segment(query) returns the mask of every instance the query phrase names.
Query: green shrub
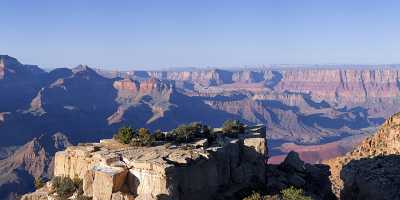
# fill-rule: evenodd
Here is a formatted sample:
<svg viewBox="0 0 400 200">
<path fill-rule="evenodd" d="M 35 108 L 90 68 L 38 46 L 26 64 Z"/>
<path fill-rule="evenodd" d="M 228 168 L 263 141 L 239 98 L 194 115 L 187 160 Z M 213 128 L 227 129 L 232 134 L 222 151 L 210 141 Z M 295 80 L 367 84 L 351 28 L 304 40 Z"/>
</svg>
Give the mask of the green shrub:
<svg viewBox="0 0 400 200">
<path fill-rule="evenodd" d="M 138 134 L 134 136 L 134 137 L 131 144 L 134 146 L 151 146 L 154 142 L 154 136 L 152 136 L 150 131 L 148 129 L 144 128 L 140 128 L 138 131 Z"/>
<path fill-rule="evenodd" d="M 252 194 L 244 198 L 243 200 L 267 200 L 267 197 L 266 196 L 262 196 L 261 194 L 257 192 L 253 192 Z"/>
<path fill-rule="evenodd" d="M 77 176 L 75 176 L 72 180 L 74 184 L 75 188 L 75 189 L 78 193 L 78 195 L 83 195 L 84 191 L 83 190 L 83 180 L 81 179 Z"/>
<path fill-rule="evenodd" d="M 216 136 L 213 132 L 211 128 L 198 122 L 194 122 L 189 124 L 183 124 L 174 129 L 166 134 L 158 130 L 152 134 L 149 130 L 145 128 L 141 128 L 135 131 L 135 130 L 129 127 L 124 127 L 120 128 L 113 138 L 118 141 L 125 144 L 129 144 L 133 146 L 149 146 L 153 145 L 155 141 L 168 141 L 176 143 L 185 143 L 192 142 L 196 139 L 208 139 L 208 142 L 211 143 L 215 140 Z"/>
<path fill-rule="evenodd" d="M 298 189 L 292 186 L 290 187 L 285 189 L 281 191 L 282 196 L 283 200 L 312 200 L 312 198 L 304 195 L 304 193 L 302 189 Z"/>
<path fill-rule="evenodd" d="M 52 178 L 52 192 L 56 192 L 58 196 L 58 198 L 63 199 L 65 199 L 69 197 L 77 190 L 76 186 L 74 182 L 71 178 L 67 177 L 63 177 L 57 176 Z"/>
<path fill-rule="evenodd" d="M 130 127 L 123 127 L 118 130 L 118 132 L 112 137 L 116 140 L 120 142 L 125 144 L 129 144 L 134 136 L 135 134 L 134 130 Z"/>
<path fill-rule="evenodd" d="M 238 120 L 228 120 L 223 123 L 222 131 L 226 136 L 235 138 L 239 135 L 238 134 L 244 133 L 244 131 L 245 129 L 243 124 Z"/>
<path fill-rule="evenodd" d="M 39 189 L 43 187 L 45 183 L 41 177 L 36 177 L 34 181 L 34 183 L 35 189 Z"/>
<path fill-rule="evenodd" d="M 172 130 L 171 134 L 173 135 L 175 142 L 180 143 L 184 143 L 191 142 L 194 137 L 194 133 L 192 129 L 189 125 L 181 125 L 173 130 Z"/>
</svg>

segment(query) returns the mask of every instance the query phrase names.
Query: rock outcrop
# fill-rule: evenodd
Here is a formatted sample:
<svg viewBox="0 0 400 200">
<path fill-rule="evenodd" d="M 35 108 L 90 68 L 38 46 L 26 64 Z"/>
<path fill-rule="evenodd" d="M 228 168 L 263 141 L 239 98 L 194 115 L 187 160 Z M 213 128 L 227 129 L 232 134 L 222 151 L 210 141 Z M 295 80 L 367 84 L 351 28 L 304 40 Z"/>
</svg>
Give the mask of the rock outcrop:
<svg viewBox="0 0 400 200">
<path fill-rule="evenodd" d="M 208 145 L 204 142 L 200 141 L 179 146 L 164 144 L 151 147 L 130 147 L 112 140 L 103 140 L 98 143 L 91 143 L 68 147 L 65 151 L 57 152 L 55 156 L 54 176 L 78 177 L 82 179 L 84 194 L 96 200 L 126 199 L 133 198 L 140 200 L 164 199 L 179 200 L 191 199 L 196 200 L 212 199 L 222 195 L 227 191 L 238 190 L 249 186 L 256 182 L 265 183 L 265 167 L 267 156 L 264 127 L 258 126 L 256 127 L 247 127 L 246 131 L 236 139 L 225 137 L 218 138 L 217 143 Z M 42 192 L 24 195 L 23 199 L 31 199 L 37 196 L 41 196 Z"/>
<path fill-rule="evenodd" d="M 389 118 L 380 128 L 377 133 L 366 139 L 352 151 L 341 157 L 326 161 L 331 168 L 331 180 L 335 193 L 343 199 L 361 199 L 368 196 L 368 199 L 394 199 L 393 195 L 400 197 L 399 191 L 393 193 L 394 189 L 399 185 L 396 166 L 400 164 L 399 160 L 400 152 L 400 114 L 398 113 Z"/>
<path fill-rule="evenodd" d="M 298 153 L 291 151 L 282 163 L 278 165 L 268 165 L 267 170 L 267 191 L 271 194 L 277 194 L 284 189 L 290 187 L 288 186 L 293 186 L 297 188 L 302 188 L 305 192 L 311 196 L 316 200 L 335 200 L 336 198 L 332 192 L 329 177 L 330 174 L 328 166 L 320 164 L 313 165 L 304 163 L 299 157 Z"/>
</svg>

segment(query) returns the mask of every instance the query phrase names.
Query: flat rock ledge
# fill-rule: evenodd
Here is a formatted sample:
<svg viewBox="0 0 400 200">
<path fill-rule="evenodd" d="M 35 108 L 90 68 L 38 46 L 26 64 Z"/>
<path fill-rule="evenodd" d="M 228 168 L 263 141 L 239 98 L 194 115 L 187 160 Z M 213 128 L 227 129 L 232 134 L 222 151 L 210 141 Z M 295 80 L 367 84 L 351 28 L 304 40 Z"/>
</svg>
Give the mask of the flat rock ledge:
<svg viewBox="0 0 400 200">
<path fill-rule="evenodd" d="M 206 141 L 202 140 L 179 146 L 166 144 L 150 147 L 134 147 L 121 144 L 111 139 L 102 140 L 98 143 L 88 143 L 69 147 L 64 151 L 56 152 L 55 159 L 54 175 L 73 178 L 77 176 L 83 180 L 84 195 L 90 197 L 94 200 L 154 200 L 158 199 L 167 200 L 200 200 L 213 199 L 223 195 L 225 191 L 231 193 L 233 188 L 238 190 L 249 186 L 255 182 L 265 183 L 265 169 L 268 156 L 265 135 L 265 126 L 259 125 L 252 127 L 247 127 L 245 133 L 234 139 L 226 137 L 220 139 L 217 144 L 208 146 Z M 36 192 L 24 195 L 23 200 L 36 200 L 52 199 L 42 190 L 37 190 Z"/>
</svg>

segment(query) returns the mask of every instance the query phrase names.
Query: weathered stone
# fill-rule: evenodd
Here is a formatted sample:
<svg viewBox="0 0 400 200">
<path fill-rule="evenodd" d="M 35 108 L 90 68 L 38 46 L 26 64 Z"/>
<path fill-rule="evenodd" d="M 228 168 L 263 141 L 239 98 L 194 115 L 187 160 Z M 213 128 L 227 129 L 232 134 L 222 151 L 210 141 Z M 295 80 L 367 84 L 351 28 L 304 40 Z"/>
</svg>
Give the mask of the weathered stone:
<svg viewBox="0 0 400 200">
<path fill-rule="evenodd" d="M 208 140 L 207 139 L 204 139 L 197 141 L 192 144 L 190 144 L 196 148 L 206 147 L 208 143 Z"/>
<path fill-rule="evenodd" d="M 85 196 L 92 196 L 94 200 L 110 200 L 129 199 L 135 196 L 135 200 L 154 200 L 159 199 L 182 200 L 190 199 L 195 200 L 213 199 L 225 191 L 233 192 L 248 187 L 256 182 L 265 183 L 265 162 L 266 157 L 265 140 L 265 133 L 254 133 L 255 130 L 266 130 L 252 127 L 253 131 L 247 131 L 237 139 L 227 138 L 220 138 L 219 143 L 209 144 L 204 139 L 197 142 L 197 146 L 192 144 L 173 146 L 166 144 L 150 147 L 130 147 L 119 143 L 113 140 L 103 140 L 99 143 L 70 147 L 64 151 L 56 153 L 56 163 L 55 170 L 57 176 L 67 176 L 72 178 L 76 175 L 83 179 L 83 187 Z"/>
<path fill-rule="evenodd" d="M 377 189 L 369 188 L 371 186 L 378 188 L 378 186 L 385 185 L 377 183 L 378 179 L 372 180 L 371 178 L 371 184 L 360 184 L 367 174 L 368 169 L 375 164 L 372 162 L 368 162 L 367 159 L 373 160 L 378 156 L 383 156 L 400 155 L 400 113 L 397 113 L 389 118 L 374 135 L 366 139 L 351 152 L 348 153 L 344 156 L 329 160 L 324 162 L 330 166 L 332 187 L 338 197 L 339 197 L 343 190 L 346 190 L 346 193 L 352 193 L 343 181 L 345 177 L 347 182 L 351 182 L 347 185 L 357 185 L 357 189 L 360 194 L 367 194 Z M 376 169 L 372 169 L 371 173 L 377 173 L 381 170 L 386 170 L 390 169 L 381 166 Z M 365 166 L 358 164 L 348 164 L 362 159 L 365 161 L 359 163 L 365 163 Z M 357 176 L 359 180 L 354 180 L 352 175 L 356 175 L 358 171 L 362 172 L 362 175 L 358 174 Z M 391 186 L 387 185 L 389 187 L 382 187 L 383 191 L 390 191 Z M 375 198 L 371 197 L 371 199 L 384 199 L 382 195 L 381 198 Z M 386 159 L 378 159 L 377 162 L 383 161 Z M 383 172 L 381 178 L 385 178 Z M 392 174 L 386 174 L 389 176 Z M 362 187 L 367 186 L 369 187 Z"/>
<path fill-rule="evenodd" d="M 128 170 L 123 168 L 119 168 L 99 165 L 93 168 L 94 173 L 95 175 L 93 183 L 93 199 L 96 200 L 108 200 L 110 199 L 113 192 L 115 192 L 119 191 L 125 182 L 126 180 Z"/>
<path fill-rule="evenodd" d="M 93 170 L 87 170 L 85 174 L 82 181 L 83 181 L 83 187 L 84 195 L 87 196 L 92 196 L 93 194 L 93 183 L 95 175 Z"/>
</svg>

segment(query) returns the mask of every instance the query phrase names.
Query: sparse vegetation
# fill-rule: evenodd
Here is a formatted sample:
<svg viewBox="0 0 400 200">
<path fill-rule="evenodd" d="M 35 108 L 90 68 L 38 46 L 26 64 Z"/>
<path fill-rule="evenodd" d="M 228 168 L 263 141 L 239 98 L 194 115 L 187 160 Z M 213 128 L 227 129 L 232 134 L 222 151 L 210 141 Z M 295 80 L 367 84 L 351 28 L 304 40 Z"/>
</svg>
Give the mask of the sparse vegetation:
<svg viewBox="0 0 400 200">
<path fill-rule="evenodd" d="M 179 144 L 187 143 L 195 141 L 197 139 L 207 139 L 209 144 L 216 140 L 217 136 L 212 130 L 209 126 L 196 122 L 188 124 L 183 124 L 174 129 L 168 133 L 164 133 L 160 130 L 155 131 L 153 134 L 149 130 L 145 128 L 141 128 L 136 130 L 130 127 L 124 127 L 120 128 L 113 138 L 118 141 L 124 144 L 129 144 L 133 146 L 152 146 L 156 141 L 160 142 L 161 141 L 169 142 Z M 244 125 L 240 121 L 236 120 L 227 120 L 223 125 L 223 134 L 229 137 L 235 138 L 239 134 L 244 132 Z"/>
<path fill-rule="evenodd" d="M 250 195 L 242 199 L 243 200 L 282 200 L 279 195 L 272 195 L 274 196 L 267 195 L 263 195 L 258 192 L 256 192 L 252 191 L 254 192 Z"/>
<path fill-rule="evenodd" d="M 308 196 L 305 195 L 303 190 L 291 186 L 283 190 L 279 193 L 281 194 L 270 195 L 266 195 L 267 191 L 262 189 L 258 189 L 256 187 L 254 191 L 249 195 L 242 199 L 243 200 L 312 200 L 312 198 Z"/>
<path fill-rule="evenodd" d="M 312 198 L 308 196 L 305 196 L 303 191 L 302 189 L 298 189 L 292 186 L 290 187 L 285 189 L 281 191 L 282 196 L 283 200 L 312 200 Z"/>
<path fill-rule="evenodd" d="M 53 177 L 51 181 L 52 185 L 52 189 L 51 193 L 55 193 L 57 198 L 57 199 L 62 200 L 67 199 L 71 196 L 76 192 L 78 198 L 82 198 L 82 200 L 84 200 L 86 197 L 83 196 L 83 181 L 77 177 L 77 176 L 72 179 L 68 177 L 55 176 L 57 177 Z"/>
<path fill-rule="evenodd" d="M 67 177 L 63 177 L 57 176 L 52 178 L 52 193 L 56 193 L 56 194 L 59 199 L 66 199 L 72 195 L 77 189 L 74 182 L 71 178 Z"/>
<path fill-rule="evenodd" d="M 262 196 L 261 194 L 257 192 L 253 192 L 250 196 L 245 197 L 243 200 L 267 200 L 266 196 Z"/>
<path fill-rule="evenodd" d="M 78 196 L 82 196 L 84 192 L 83 189 L 83 180 L 81 179 L 77 176 L 75 176 L 72 180 L 74 184 L 76 191 L 78 194 Z"/>
<path fill-rule="evenodd" d="M 131 145 L 136 146 L 150 146 L 154 143 L 155 139 L 155 135 L 152 135 L 150 131 L 148 129 L 144 128 L 140 128 L 138 131 L 138 133 L 134 135 L 133 139 L 131 141 Z"/>
<path fill-rule="evenodd" d="M 39 189 L 43 187 L 45 184 L 44 180 L 40 177 L 36 177 L 34 181 L 34 183 L 35 189 Z"/>
<path fill-rule="evenodd" d="M 181 125 L 180 126 L 170 132 L 167 138 L 168 138 L 169 141 L 173 141 L 177 143 L 186 143 L 191 142 L 195 139 L 200 138 L 207 138 L 211 137 L 211 132 L 212 132 L 208 126 L 202 124 L 197 122 L 192 122 L 194 123 Z"/>
<path fill-rule="evenodd" d="M 123 127 L 118 130 L 118 131 L 114 136 L 113 138 L 118 141 L 125 144 L 129 144 L 133 138 L 135 133 L 133 128 L 129 127 Z"/>
<path fill-rule="evenodd" d="M 223 123 L 223 125 L 222 130 L 224 134 L 225 135 L 229 137 L 235 138 L 239 135 L 238 134 L 244 133 L 244 131 L 245 129 L 243 124 L 238 120 L 228 120 Z"/>
</svg>

